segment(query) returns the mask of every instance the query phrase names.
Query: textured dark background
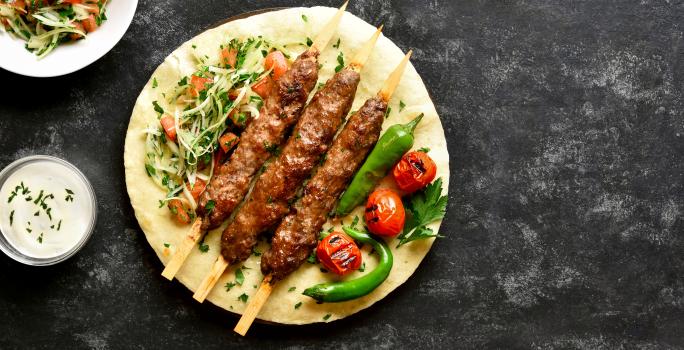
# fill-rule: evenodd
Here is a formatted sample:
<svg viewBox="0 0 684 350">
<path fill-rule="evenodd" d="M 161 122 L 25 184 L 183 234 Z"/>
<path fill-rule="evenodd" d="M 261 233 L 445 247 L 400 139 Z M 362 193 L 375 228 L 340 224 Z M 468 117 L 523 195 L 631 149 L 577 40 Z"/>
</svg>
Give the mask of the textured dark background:
<svg viewBox="0 0 684 350">
<path fill-rule="evenodd" d="M 348 10 L 372 23 L 385 23 L 385 34 L 404 49 L 414 48 L 413 62 L 431 92 L 447 133 L 452 174 L 448 215 L 440 232 L 447 237 L 438 241 L 414 276 L 404 285 L 370 309 L 333 324 L 296 327 L 256 325 L 245 339 L 231 332 L 237 318 L 215 307 L 196 303 L 184 286 L 161 279 L 161 266 L 136 223 L 125 191 L 122 153 L 126 127 L 136 97 L 156 66 L 177 46 L 218 21 L 245 11 L 277 6 L 339 5 L 339 1 L 147 1 L 141 1 L 134 22 L 121 42 L 102 59 L 79 72 L 61 78 L 31 79 L 0 71 L 0 167 L 30 154 L 53 154 L 73 162 L 90 177 L 99 198 L 100 217 L 94 237 L 77 256 L 57 266 L 31 269 L 0 255 L 0 348 L 224 348 L 228 347 L 435 348 L 655 348 L 684 347 L 684 167 L 684 6 L 682 1 L 352 1 Z"/>
</svg>

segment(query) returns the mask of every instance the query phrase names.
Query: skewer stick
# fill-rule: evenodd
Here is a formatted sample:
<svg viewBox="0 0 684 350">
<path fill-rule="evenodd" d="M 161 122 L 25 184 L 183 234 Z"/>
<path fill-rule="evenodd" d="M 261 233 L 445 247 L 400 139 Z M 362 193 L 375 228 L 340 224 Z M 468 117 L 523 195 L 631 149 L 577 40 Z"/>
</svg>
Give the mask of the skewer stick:
<svg viewBox="0 0 684 350">
<path fill-rule="evenodd" d="M 224 260 L 222 256 L 219 256 L 209 272 L 200 285 L 193 296 L 194 299 L 200 302 L 204 301 L 216 283 L 229 264 Z M 346 9 L 348 2 L 347 0 L 335 14 L 318 35 L 314 41 L 311 48 L 319 51 L 326 47 L 335 32 Z"/>
<path fill-rule="evenodd" d="M 389 102 L 393 93 L 397 87 L 401 79 L 407 64 L 412 54 L 412 50 L 410 50 L 405 56 L 388 78 L 385 82 L 383 86 L 378 95 L 381 98 L 386 102 Z"/>
<path fill-rule="evenodd" d="M 332 18 L 321 31 L 316 37 L 312 44 L 311 49 L 316 50 L 320 52 L 325 48 L 330 41 L 337 28 L 342 17 L 345 11 L 349 1 L 346 1 L 339 9 Z"/>
<path fill-rule="evenodd" d="M 169 280 L 172 280 L 183 264 L 192 249 L 201 236 L 202 232 L 201 227 L 203 219 L 197 218 L 193 223 L 189 232 L 180 243 L 170 261 L 166 266 L 161 275 Z"/>
<path fill-rule="evenodd" d="M 371 37 L 360 49 L 355 55 L 352 60 L 349 66 L 352 69 L 357 72 L 360 72 L 363 66 L 370 56 L 381 33 L 384 25 L 380 25 Z"/>
<path fill-rule="evenodd" d="M 247 306 L 238 323 L 234 329 L 234 331 L 243 336 L 246 334 L 259 312 L 267 301 L 273 288 L 273 284 L 271 284 L 272 276 L 268 275 L 264 279 L 258 290 Z M 357 52 L 349 66 L 349 68 L 358 72 L 360 71 L 372 52 L 376 42 L 381 33 L 383 26 L 381 25 L 366 43 Z M 399 78 L 403 72 L 403 67 L 399 74 Z"/>
<path fill-rule="evenodd" d="M 224 256 L 219 255 L 219 256 L 209 272 L 200 285 L 196 291 L 193 296 L 194 299 L 201 303 L 205 300 L 209 293 L 212 289 L 225 270 L 228 266 L 228 264 L 223 257 Z"/>
<path fill-rule="evenodd" d="M 273 286 L 271 283 L 272 275 L 267 275 L 263 280 L 259 288 L 249 304 L 247 306 L 234 330 L 234 331 L 244 337 L 261 309 L 271 294 Z"/>
</svg>

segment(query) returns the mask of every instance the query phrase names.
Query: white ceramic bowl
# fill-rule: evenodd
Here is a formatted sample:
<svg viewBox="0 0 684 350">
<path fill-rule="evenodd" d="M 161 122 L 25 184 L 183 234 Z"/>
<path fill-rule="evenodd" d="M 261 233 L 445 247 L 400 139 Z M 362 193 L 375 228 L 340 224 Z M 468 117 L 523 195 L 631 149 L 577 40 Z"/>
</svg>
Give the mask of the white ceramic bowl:
<svg viewBox="0 0 684 350">
<path fill-rule="evenodd" d="M 60 45 L 45 57 L 39 60 L 35 55 L 24 48 L 25 42 L 0 29 L 0 67 L 18 74 L 35 77 L 53 77 L 68 74 L 83 68 L 96 61 L 112 49 L 124 35 L 133 19 L 137 5 L 138 0 L 111 0 L 106 8 L 107 20 L 95 31 L 89 34 L 85 40 L 81 40 L 71 43 Z"/>
</svg>

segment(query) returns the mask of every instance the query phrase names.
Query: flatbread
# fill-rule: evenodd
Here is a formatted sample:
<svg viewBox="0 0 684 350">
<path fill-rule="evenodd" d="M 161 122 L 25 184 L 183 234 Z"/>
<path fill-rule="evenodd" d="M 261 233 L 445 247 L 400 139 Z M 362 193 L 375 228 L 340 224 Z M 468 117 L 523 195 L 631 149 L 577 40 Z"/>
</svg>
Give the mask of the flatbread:
<svg viewBox="0 0 684 350">
<path fill-rule="evenodd" d="M 314 38 L 335 12 L 335 8 L 316 7 L 312 8 L 293 8 L 265 13 L 228 23 L 204 32 L 180 46 L 157 68 L 137 99 L 127 132 L 124 155 L 127 190 L 137 219 L 149 243 L 164 264 L 168 263 L 176 246 L 191 227 L 176 224 L 167 208 L 159 208 L 159 199 L 165 198 L 165 193 L 147 175 L 145 169 L 145 127 L 159 123 L 151 101 L 162 100 L 162 92 L 170 90 L 182 77 L 195 71 L 194 55 L 218 55 L 218 45 L 231 37 L 245 38 L 261 35 L 272 42 L 281 43 L 303 42 L 307 37 Z M 317 304 L 315 300 L 301 294 L 303 290 L 315 284 L 336 279 L 334 274 L 321 272 L 320 266 L 306 263 L 297 271 L 276 285 L 269 300 L 259 314 L 259 319 L 284 324 L 305 324 L 317 322 L 328 322 L 348 316 L 366 308 L 381 299 L 408 279 L 428 252 L 435 239 L 429 239 L 409 243 L 397 249 L 395 240 L 388 241 L 394 254 L 394 266 L 387 280 L 368 296 L 347 302 Z M 405 123 L 421 112 L 426 114 L 415 132 L 414 148 L 429 147 L 431 156 L 437 164 L 437 177 L 443 178 L 445 194 L 449 183 L 449 158 L 443 129 L 434 106 L 422 81 L 413 66 L 409 64 L 401 82 L 390 103 L 392 112 L 383 125 L 384 129 L 396 123 Z M 208 296 L 210 302 L 228 311 L 241 314 L 248 304 L 238 299 L 243 294 L 252 296 L 263 278 L 259 267 L 261 257 L 253 255 L 242 264 L 229 267 Z M 394 43 L 382 35 L 361 74 L 361 80 L 352 110 L 356 110 L 370 97 L 376 95 L 385 79 L 405 55 Z M 327 47 L 318 61 L 322 64 L 319 81 L 324 81 L 333 75 L 339 51 L 344 51 L 344 58 L 350 58 L 375 31 L 375 27 L 349 13 L 345 13 L 333 42 L 340 38 L 340 48 Z M 220 253 L 220 235 L 225 225 L 208 233 L 205 242 L 210 247 L 206 254 L 194 248 L 176 278 L 194 292 Z M 372 270 L 377 262 L 377 256 L 368 255 L 370 246 L 362 249 L 366 272 Z M 244 284 L 232 287 L 228 292 L 224 286 L 229 282 L 234 282 L 236 268 L 242 268 L 245 278 Z M 349 225 L 355 215 L 363 216 L 360 207 L 341 221 Z M 256 251 L 265 252 L 269 245 L 261 240 Z M 387 177 L 382 186 L 393 187 L 393 181 Z M 440 222 L 429 225 L 436 233 L 439 228 Z M 354 278 L 363 274 L 357 271 L 345 278 Z M 152 88 L 153 77 L 158 83 L 158 87 Z M 400 112 L 399 101 L 407 106 Z"/>
</svg>

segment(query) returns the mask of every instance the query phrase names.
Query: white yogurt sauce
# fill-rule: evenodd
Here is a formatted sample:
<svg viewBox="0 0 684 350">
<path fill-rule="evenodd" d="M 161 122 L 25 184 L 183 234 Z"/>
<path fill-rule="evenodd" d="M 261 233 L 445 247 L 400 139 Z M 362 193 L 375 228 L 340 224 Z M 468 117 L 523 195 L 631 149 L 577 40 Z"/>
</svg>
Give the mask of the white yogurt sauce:
<svg viewBox="0 0 684 350">
<path fill-rule="evenodd" d="M 12 173 L 0 188 L 0 229 L 8 242 L 17 250 L 27 256 L 40 259 L 56 257 L 67 253 L 78 244 L 87 232 L 94 213 L 93 206 L 87 185 L 77 173 L 65 165 L 47 160 L 39 160 L 22 166 Z"/>
</svg>

